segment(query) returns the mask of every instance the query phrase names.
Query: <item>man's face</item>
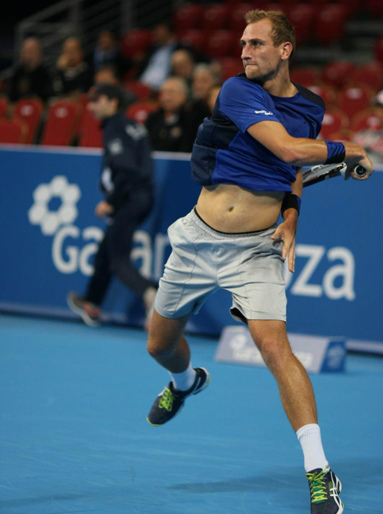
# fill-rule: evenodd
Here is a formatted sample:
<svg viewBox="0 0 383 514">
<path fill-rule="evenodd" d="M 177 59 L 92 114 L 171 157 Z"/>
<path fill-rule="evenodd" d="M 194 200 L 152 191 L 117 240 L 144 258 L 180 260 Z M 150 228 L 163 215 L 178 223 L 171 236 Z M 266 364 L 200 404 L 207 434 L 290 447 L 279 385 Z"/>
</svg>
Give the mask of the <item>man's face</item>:
<svg viewBox="0 0 383 514">
<path fill-rule="evenodd" d="M 88 103 L 87 107 L 93 114 L 97 119 L 102 120 L 111 116 L 117 112 L 117 99 L 110 99 L 105 95 L 100 95 L 96 100 L 92 100 Z"/>
<path fill-rule="evenodd" d="M 275 46 L 271 35 L 273 26 L 270 20 L 266 19 L 250 24 L 245 29 L 241 38 L 242 52 L 241 56 L 247 78 L 258 81 L 262 83 L 273 78 L 278 72 L 281 61 L 281 54 L 283 45 Z"/>
<path fill-rule="evenodd" d="M 160 91 L 159 98 L 159 102 L 162 108 L 167 112 L 176 112 L 185 102 L 187 98 L 179 83 L 174 79 L 171 78 L 165 81 L 162 86 Z"/>
<path fill-rule="evenodd" d="M 21 51 L 21 60 L 24 66 L 28 69 L 32 70 L 38 67 L 41 61 L 41 48 L 38 42 L 32 39 L 28 39 L 24 41 Z"/>
</svg>

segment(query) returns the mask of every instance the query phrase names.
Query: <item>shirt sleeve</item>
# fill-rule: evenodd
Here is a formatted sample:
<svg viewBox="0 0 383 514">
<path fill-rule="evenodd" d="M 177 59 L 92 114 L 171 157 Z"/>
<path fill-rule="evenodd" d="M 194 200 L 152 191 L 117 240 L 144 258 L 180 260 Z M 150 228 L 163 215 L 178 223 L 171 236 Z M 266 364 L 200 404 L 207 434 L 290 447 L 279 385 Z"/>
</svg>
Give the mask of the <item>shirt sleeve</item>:
<svg viewBox="0 0 383 514">
<path fill-rule="evenodd" d="M 219 96 L 219 110 L 222 115 L 230 120 L 244 133 L 252 125 L 262 121 L 275 121 L 280 123 L 278 117 L 274 114 L 272 101 L 267 99 L 266 94 L 261 86 L 246 79 L 233 77 L 225 82 Z"/>
</svg>

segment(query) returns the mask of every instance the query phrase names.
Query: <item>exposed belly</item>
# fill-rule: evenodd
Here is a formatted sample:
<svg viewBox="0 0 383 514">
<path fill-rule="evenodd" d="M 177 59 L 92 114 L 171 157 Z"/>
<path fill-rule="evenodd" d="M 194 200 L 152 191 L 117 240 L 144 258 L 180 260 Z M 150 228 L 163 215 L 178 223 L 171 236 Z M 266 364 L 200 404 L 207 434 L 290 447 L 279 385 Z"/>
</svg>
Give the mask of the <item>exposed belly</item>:
<svg viewBox="0 0 383 514">
<path fill-rule="evenodd" d="M 267 229 L 278 221 L 281 206 L 284 195 L 282 192 L 254 192 L 235 185 L 227 184 L 220 184 L 215 186 L 203 187 L 196 206 L 197 212 L 204 221 L 215 230 L 228 233 L 233 233 L 257 231 Z"/>
</svg>

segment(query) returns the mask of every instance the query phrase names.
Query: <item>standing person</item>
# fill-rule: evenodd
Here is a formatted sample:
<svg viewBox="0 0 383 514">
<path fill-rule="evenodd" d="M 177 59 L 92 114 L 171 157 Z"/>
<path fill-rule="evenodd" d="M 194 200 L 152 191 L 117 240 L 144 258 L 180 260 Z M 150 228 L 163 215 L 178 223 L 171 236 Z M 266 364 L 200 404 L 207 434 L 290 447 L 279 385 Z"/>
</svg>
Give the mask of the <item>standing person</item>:
<svg viewBox="0 0 383 514">
<path fill-rule="evenodd" d="M 153 190 L 151 149 L 146 129 L 142 126 L 124 116 L 125 102 L 124 91 L 116 85 L 100 84 L 94 87 L 88 107 L 98 119 L 102 120 L 104 155 L 100 187 L 106 197 L 96 207 L 95 212 L 97 216 L 106 218 L 108 225 L 95 257 L 94 272 L 83 297 L 73 292 L 69 292 L 67 300 L 69 307 L 83 318 L 84 322 L 91 326 L 99 325 L 101 314 L 101 305 L 111 280 L 114 275 L 144 301 L 147 317 L 150 313 L 156 292 L 156 288 L 152 282 L 141 275 L 131 262 L 130 256 L 134 232 L 150 212 L 153 202 Z"/>
<path fill-rule="evenodd" d="M 158 426 L 170 421 L 183 405 L 186 398 L 204 390 L 209 382 L 209 373 L 205 369 L 192 367 L 189 347 L 183 332 L 190 315 L 198 312 L 205 299 L 220 287 L 231 292 L 233 301 L 231 313 L 235 319 L 245 322 L 264 360 L 277 382 L 283 407 L 302 447 L 306 473 L 310 489 L 312 514 L 339 514 L 343 512 L 343 504 L 339 496 L 341 484 L 329 465 L 322 446 L 313 389 L 306 371 L 292 352 L 286 334 L 286 303 L 283 262 L 287 257 L 289 270 L 294 271 L 295 241 L 302 184 L 301 166 L 344 161 L 351 167 L 359 163 L 367 170 L 366 179 L 373 171 L 373 165 L 362 148 L 355 144 L 316 140 L 324 112 L 323 100 L 308 90 L 291 82 L 289 76 L 289 61 L 295 46 L 294 30 L 284 14 L 278 11 L 254 10 L 246 14 L 247 25 L 241 39 L 244 73 L 228 79 L 223 85 L 210 119 L 205 119 L 198 132 L 191 159 L 193 178 L 203 186 L 196 206 L 187 216 L 176 221 L 168 230 L 173 250 L 159 285 L 148 341 L 148 352 L 159 364 L 169 371 L 172 380 L 156 399 L 148 416 L 149 423 Z M 276 226 L 281 212 L 284 221 Z"/>
</svg>

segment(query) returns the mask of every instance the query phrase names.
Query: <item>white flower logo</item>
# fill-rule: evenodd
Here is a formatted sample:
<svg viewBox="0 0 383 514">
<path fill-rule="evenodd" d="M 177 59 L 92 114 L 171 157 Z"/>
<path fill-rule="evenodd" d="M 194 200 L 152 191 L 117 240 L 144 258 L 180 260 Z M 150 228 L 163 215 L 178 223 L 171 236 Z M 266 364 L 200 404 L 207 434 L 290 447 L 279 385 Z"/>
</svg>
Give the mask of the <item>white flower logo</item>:
<svg viewBox="0 0 383 514">
<path fill-rule="evenodd" d="M 81 196 L 80 187 L 76 184 L 69 184 L 65 176 L 60 175 L 53 178 L 50 184 L 40 184 L 33 193 L 34 203 L 28 212 L 28 217 L 31 224 L 40 225 L 42 233 L 46 235 L 53 235 L 61 225 L 73 223 L 78 215 L 78 211 L 76 205 Z M 49 204 L 53 198 L 59 199 L 62 203 L 57 210 L 50 210 Z"/>
</svg>

